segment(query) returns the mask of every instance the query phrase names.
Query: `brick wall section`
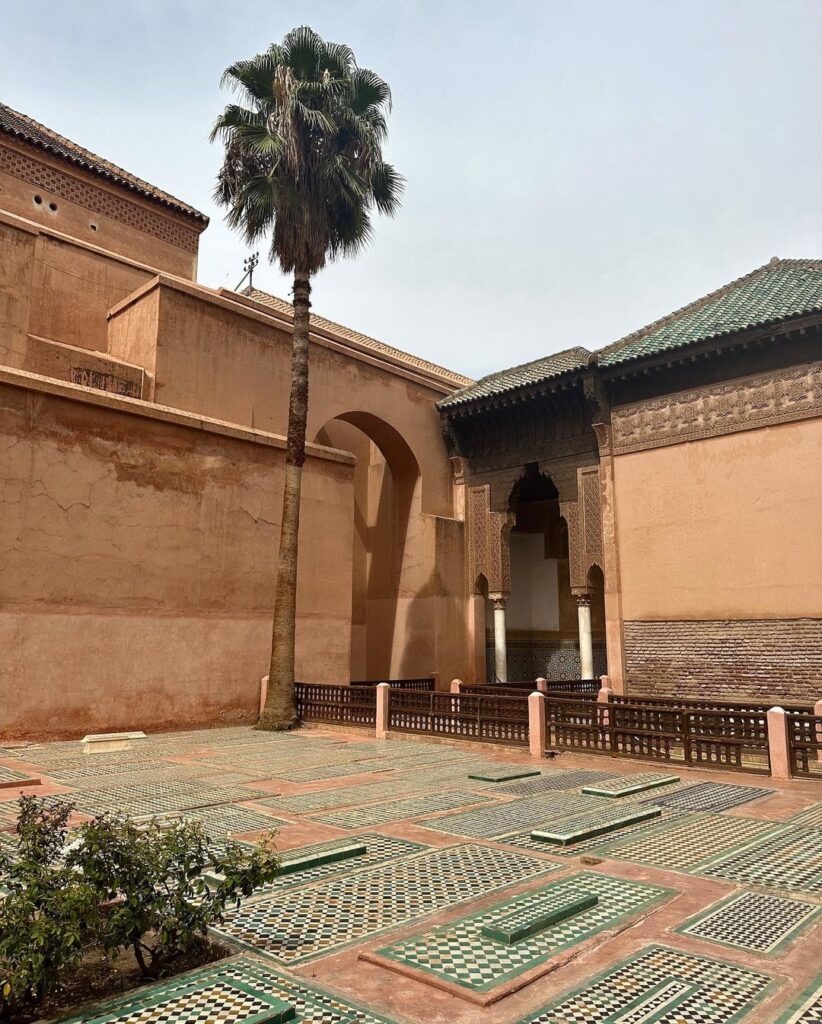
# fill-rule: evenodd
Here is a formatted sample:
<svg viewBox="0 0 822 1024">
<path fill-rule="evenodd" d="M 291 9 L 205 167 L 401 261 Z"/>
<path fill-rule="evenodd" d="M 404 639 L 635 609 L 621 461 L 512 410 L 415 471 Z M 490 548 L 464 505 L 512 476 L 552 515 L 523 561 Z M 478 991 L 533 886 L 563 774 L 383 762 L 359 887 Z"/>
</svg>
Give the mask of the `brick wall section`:
<svg viewBox="0 0 822 1024">
<path fill-rule="evenodd" d="M 631 621 L 624 624 L 627 694 L 652 696 L 673 695 L 692 698 L 754 699 L 762 701 L 813 702 L 822 698 L 822 619 L 780 619 L 775 620 L 701 621 Z"/>
</svg>

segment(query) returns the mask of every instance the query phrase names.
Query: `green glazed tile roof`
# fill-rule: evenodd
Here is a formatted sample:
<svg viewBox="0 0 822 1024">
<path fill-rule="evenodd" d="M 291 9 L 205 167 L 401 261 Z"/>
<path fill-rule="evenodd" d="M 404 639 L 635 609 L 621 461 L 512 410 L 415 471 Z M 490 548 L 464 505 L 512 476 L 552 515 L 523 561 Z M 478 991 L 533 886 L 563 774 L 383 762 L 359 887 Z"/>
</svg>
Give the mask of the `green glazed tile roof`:
<svg viewBox="0 0 822 1024">
<path fill-rule="evenodd" d="M 659 354 L 699 342 L 773 323 L 802 314 L 822 311 L 822 261 L 802 260 L 780 260 L 775 258 L 768 264 L 599 351 L 597 355 L 599 366 L 608 367 L 632 360 Z"/>
<path fill-rule="evenodd" d="M 574 347 L 543 358 L 485 376 L 475 383 L 454 393 L 438 403 L 440 409 L 450 408 L 484 398 L 491 397 L 531 385 L 542 383 L 570 371 L 582 369 L 587 365 L 591 353 L 583 347 Z"/>
<path fill-rule="evenodd" d="M 679 349 L 696 343 L 779 322 L 797 316 L 822 311 L 822 260 L 775 259 L 771 262 L 612 344 L 596 351 L 595 362 L 605 368 Z M 482 399 L 500 395 L 549 380 L 562 374 L 585 368 L 589 363 L 590 352 L 583 347 L 575 347 L 519 366 L 493 373 L 441 400 L 438 404 L 440 409 L 449 409 Z"/>
</svg>

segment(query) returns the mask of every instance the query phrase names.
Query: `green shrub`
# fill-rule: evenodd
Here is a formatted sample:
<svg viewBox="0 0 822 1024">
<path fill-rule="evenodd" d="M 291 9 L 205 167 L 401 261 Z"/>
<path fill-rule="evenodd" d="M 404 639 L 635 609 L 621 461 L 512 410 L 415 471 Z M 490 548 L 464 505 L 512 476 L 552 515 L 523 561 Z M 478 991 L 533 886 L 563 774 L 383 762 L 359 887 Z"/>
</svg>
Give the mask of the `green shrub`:
<svg viewBox="0 0 822 1024">
<path fill-rule="evenodd" d="M 4 1017 L 16 1010 L 35 1005 L 53 989 L 64 971 L 79 960 L 87 948 L 94 944 L 99 927 L 99 897 L 92 884 L 61 862 L 61 854 L 66 844 L 68 819 L 74 805 L 60 802 L 51 807 L 32 797 L 22 797 L 19 803 L 18 842 L 16 850 L 0 852 L 0 886 L 5 892 L 0 901 L 0 1006 Z"/>
<path fill-rule="evenodd" d="M 56 800 L 51 806 L 35 798 L 21 797 L 17 849 L 0 854 L 0 925 L 0 1008 L 5 1017 L 17 1009 L 34 1006 L 53 990 L 63 976 L 88 950 L 97 949 L 109 956 L 130 947 L 145 977 L 155 977 L 169 961 L 203 941 L 210 926 L 221 921 L 226 907 L 274 879 L 279 869 L 279 857 L 270 848 L 273 831 L 260 848 L 249 851 L 236 844 L 213 845 L 200 824 L 179 819 L 167 824 L 153 819 L 143 826 L 117 815 L 105 815 L 69 831 L 67 823 L 74 805 Z M 214 882 L 209 886 L 205 876 L 213 871 Z"/>
<path fill-rule="evenodd" d="M 130 946 L 145 977 L 155 977 L 165 962 L 186 951 L 205 938 L 208 927 L 221 921 L 226 906 L 250 894 L 258 887 L 274 879 L 279 868 L 279 857 L 265 847 L 248 852 L 231 842 L 223 849 L 212 844 L 199 823 L 177 820 L 167 824 L 153 819 L 143 826 L 115 815 L 105 815 L 79 827 L 79 841 L 66 858 L 69 865 L 79 870 L 98 895 L 105 909 L 99 931 L 99 943 L 108 954 Z M 213 869 L 219 880 L 209 886 L 205 875 Z"/>
</svg>

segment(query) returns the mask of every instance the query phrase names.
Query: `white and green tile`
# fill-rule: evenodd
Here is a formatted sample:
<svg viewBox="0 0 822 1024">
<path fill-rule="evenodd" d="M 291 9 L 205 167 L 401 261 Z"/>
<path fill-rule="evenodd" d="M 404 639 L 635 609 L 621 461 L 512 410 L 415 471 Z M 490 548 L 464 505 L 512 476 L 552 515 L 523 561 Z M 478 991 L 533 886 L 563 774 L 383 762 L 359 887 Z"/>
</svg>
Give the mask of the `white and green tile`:
<svg viewBox="0 0 822 1024">
<path fill-rule="evenodd" d="M 783 952 L 808 928 L 818 919 L 822 907 L 792 898 L 757 892 L 742 892 L 731 895 L 680 925 L 677 931 L 703 940 L 768 956 L 774 956 Z"/>
</svg>

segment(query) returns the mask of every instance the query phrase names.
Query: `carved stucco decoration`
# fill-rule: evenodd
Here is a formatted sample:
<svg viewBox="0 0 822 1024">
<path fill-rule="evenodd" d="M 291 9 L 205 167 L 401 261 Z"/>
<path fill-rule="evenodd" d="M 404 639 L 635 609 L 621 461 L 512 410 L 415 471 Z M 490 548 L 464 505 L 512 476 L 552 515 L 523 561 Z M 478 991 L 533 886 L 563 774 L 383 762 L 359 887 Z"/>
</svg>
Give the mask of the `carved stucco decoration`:
<svg viewBox="0 0 822 1024">
<path fill-rule="evenodd" d="M 507 596 L 510 592 L 510 566 L 509 533 L 515 518 L 509 513 L 490 511 L 490 485 L 469 488 L 468 510 L 469 552 L 468 566 L 470 591 L 474 590 L 477 578 L 482 574 L 487 580 L 489 593 Z"/>
<path fill-rule="evenodd" d="M 775 373 L 761 374 L 740 379 L 731 383 L 706 386 L 657 399 L 638 402 L 612 412 L 613 451 L 616 455 L 818 416 L 822 414 L 822 363 L 816 362 Z"/>
<path fill-rule="evenodd" d="M 578 490 L 578 501 L 560 503 L 560 511 L 566 522 L 568 531 L 570 585 L 574 594 L 582 596 L 589 592 L 588 573 L 593 565 L 603 566 L 602 522 L 599 466 L 582 467 L 577 470 Z"/>
</svg>

